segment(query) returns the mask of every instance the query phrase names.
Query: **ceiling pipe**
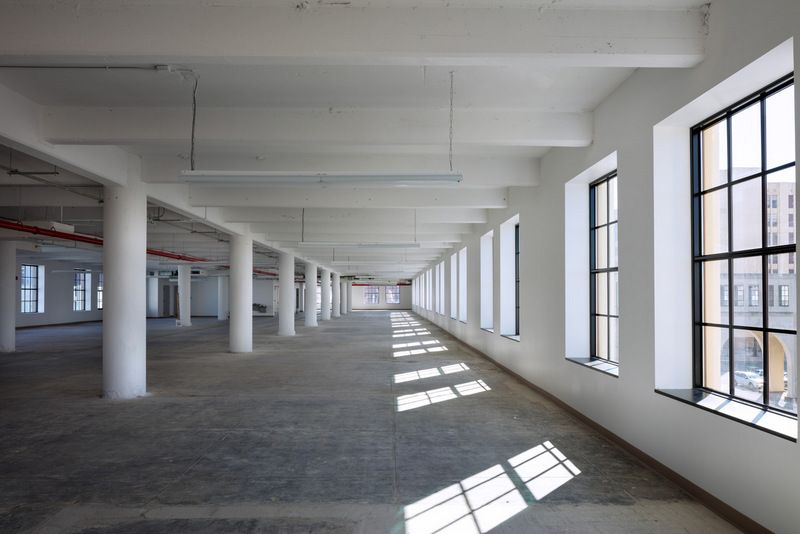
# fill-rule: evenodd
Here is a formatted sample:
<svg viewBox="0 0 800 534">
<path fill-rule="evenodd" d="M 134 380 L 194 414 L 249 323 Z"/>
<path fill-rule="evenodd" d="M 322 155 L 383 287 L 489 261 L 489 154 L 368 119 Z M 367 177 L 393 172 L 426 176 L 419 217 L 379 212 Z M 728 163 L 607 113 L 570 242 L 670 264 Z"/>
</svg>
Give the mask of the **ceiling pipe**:
<svg viewBox="0 0 800 534">
<path fill-rule="evenodd" d="M 59 231 L 28 225 L 22 223 L 0 219 L 0 228 L 49 237 L 77 242 L 85 243 L 101 247 L 103 246 L 103 239 L 98 237 Z M 188 262 L 205 262 L 210 260 L 189 255 L 181 254 L 173 252 L 149 248 L 145 251 L 148 255 Z"/>
</svg>

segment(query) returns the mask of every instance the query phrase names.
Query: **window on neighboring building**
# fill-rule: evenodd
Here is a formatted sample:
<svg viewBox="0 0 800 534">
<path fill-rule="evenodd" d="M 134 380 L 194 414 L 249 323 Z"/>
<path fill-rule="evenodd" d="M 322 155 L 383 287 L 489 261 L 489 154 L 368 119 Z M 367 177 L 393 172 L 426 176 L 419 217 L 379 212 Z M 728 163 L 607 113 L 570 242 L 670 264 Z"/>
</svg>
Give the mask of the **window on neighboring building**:
<svg viewBox="0 0 800 534">
<path fill-rule="evenodd" d="M 386 304 L 400 304 L 400 287 L 396 285 L 394 286 L 388 286 L 385 288 L 386 300 Z"/>
<path fill-rule="evenodd" d="M 74 273 L 73 292 L 73 311 L 91 311 L 91 305 L 89 299 L 91 293 L 87 290 L 91 284 L 91 273 L 81 272 Z"/>
<path fill-rule="evenodd" d="M 102 311 L 103 307 L 103 293 L 104 277 L 103 273 L 98 273 L 97 297 L 97 309 Z"/>
<path fill-rule="evenodd" d="M 365 286 L 363 294 L 364 300 L 364 304 L 379 304 L 380 300 L 380 286 Z"/>
<path fill-rule="evenodd" d="M 789 307 L 789 295 L 796 275 L 790 271 L 796 251 L 793 213 L 786 213 L 794 203 L 795 185 L 794 86 L 791 74 L 720 112 L 692 128 L 692 211 L 694 358 L 695 385 L 784 411 L 797 413 L 796 400 L 789 393 L 796 379 L 793 362 L 796 333 L 795 311 Z M 725 306 L 725 286 L 732 289 L 734 307 Z M 768 307 L 760 306 L 761 288 L 767 288 Z M 749 288 L 749 307 L 744 307 L 744 286 Z M 773 286 L 778 286 L 778 308 L 774 308 Z"/>
<path fill-rule="evenodd" d="M 589 200 L 590 206 L 590 311 L 591 357 L 619 362 L 619 307 L 618 290 L 619 282 L 617 245 L 618 227 L 617 191 L 617 172 L 613 171 L 590 184 Z"/>
<path fill-rule="evenodd" d="M 722 285 L 721 288 L 721 305 L 725 307 L 729 306 L 729 295 L 728 286 L 726 285 Z"/>
<path fill-rule="evenodd" d="M 789 307 L 789 285 L 779 285 L 780 294 L 780 298 L 779 303 L 781 307 Z"/>
<path fill-rule="evenodd" d="M 40 291 L 39 283 L 40 273 L 40 266 L 23 264 L 21 267 L 21 313 L 40 313 L 39 305 L 40 297 L 39 293 Z"/>
</svg>

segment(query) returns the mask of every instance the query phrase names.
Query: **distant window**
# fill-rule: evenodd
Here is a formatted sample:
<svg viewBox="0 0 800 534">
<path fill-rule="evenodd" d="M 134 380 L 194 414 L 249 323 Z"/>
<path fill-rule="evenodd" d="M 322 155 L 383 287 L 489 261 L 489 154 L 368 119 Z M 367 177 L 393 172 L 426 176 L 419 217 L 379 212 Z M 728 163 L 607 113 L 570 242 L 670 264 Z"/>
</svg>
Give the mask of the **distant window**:
<svg viewBox="0 0 800 534">
<path fill-rule="evenodd" d="M 89 311 L 91 308 L 87 301 L 87 287 L 89 283 L 90 277 L 89 273 L 81 272 L 74 273 L 73 294 L 73 311 Z"/>
<path fill-rule="evenodd" d="M 98 273 L 97 300 L 97 310 L 103 310 L 103 291 L 104 277 L 103 273 Z"/>
<path fill-rule="evenodd" d="M 619 359 L 619 300 L 618 295 L 619 279 L 617 238 L 618 234 L 617 171 L 615 170 L 590 184 L 589 198 L 590 203 L 590 310 L 591 356 L 617 363 Z"/>
<path fill-rule="evenodd" d="M 780 299 L 779 303 L 781 307 L 789 307 L 789 285 L 779 285 L 780 295 Z"/>
<path fill-rule="evenodd" d="M 768 306 L 770 307 L 774 307 L 775 305 L 774 292 L 774 286 L 769 284 L 768 289 Z"/>
<path fill-rule="evenodd" d="M 388 286 L 385 288 L 386 298 L 386 304 L 400 304 L 400 287 L 395 285 L 396 286 Z"/>
<path fill-rule="evenodd" d="M 39 313 L 39 266 L 33 265 L 21 265 L 21 313 Z"/>
<path fill-rule="evenodd" d="M 759 291 L 759 286 L 750 285 L 749 288 L 749 306 L 754 307 L 758 307 L 760 298 Z"/>
<path fill-rule="evenodd" d="M 725 307 L 727 307 L 729 303 L 729 296 L 728 287 L 727 285 L 723 285 L 722 287 L 721 285 L 721 305 Z"/>
<path fill-rule="evenodd" d="M 744 305 L 744 287 L 738 285 L 734 286 L 735 298 L 734 306 L 740 307 Z"/>
<path fill-rule="evenodd" d="M 450 263 L 450 277 L 451 281 L 450 288 L 450 315 L 452 319 L 457 319 L 458 313 L 458 253 L 451 254 Z"/>
<path fill-rule="evenodd" d="M 459 302 L 459 307 L 458 320 L 465 323 L 467 322 L 467 290 L 468 286 L 467 281 L 467 248 L 465 247 L 458 252 L 459 258 L 458 282 Z"/>
<path fill-rule="evenodd" d="M 380 286 L 367 286 L 364 290 L 364 304 L 379 304 L 380 300 Z"/>
<path fill-rule="evenodd" d="M 794 207 L 794 196 L 793 194 L 789 194 L 788 197 L 788 208 L 793 209 Z"/>
</svg>

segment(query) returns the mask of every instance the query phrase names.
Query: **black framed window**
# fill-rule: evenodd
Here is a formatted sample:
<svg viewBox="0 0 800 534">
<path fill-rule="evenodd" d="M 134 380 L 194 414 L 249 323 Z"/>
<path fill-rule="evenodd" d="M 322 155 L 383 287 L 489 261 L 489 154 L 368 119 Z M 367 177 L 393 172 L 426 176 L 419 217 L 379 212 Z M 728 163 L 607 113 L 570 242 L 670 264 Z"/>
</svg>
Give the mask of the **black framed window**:
<svg viewBox="0 0 800 534">
<path fill-rule="evenodd" d="M 86 273 L 74 273 L 73 296 L 73 311 L 86 311 L 86 294 L 87 278 Z"/>
<path fill-rule="evenodd" d="M 613 171 L 590 184 L 589 194 L 590 202 L 590 334 L 591 356 L 617 363 L 619 359 L 619 343 L 618 338 L 619 326 L 618 285 L 618 228 L 617 173 Z"/>
<path fill-rule="evenodd" d="M 794 116 L 794 75 L 788 75 L 707 119 L 691 129 L 692 166 L 693 342 L 695 387 L 706 388 L 762 406 L 796 414 L 795 382 L 796 315 L 789 303 L 790 286 L 794 287 L 793 263 L 796 252 L 794 216 L 788 212 L 794 203 L 795 185 Z M 724 295 L 725 287 L 731 288 L 733 306 L 728 306 Z M 768 305 L 764 306 L 761 298 L 762 288 L 766 288 Z M 774 286 L 778 286 L 778 307 L 774 307 Z M 748 289 L 749 306 L 744 306 L 744 287 Z"/>
<path fill-rule="evenodd" d="M 364 304 L 379 304 L 380 300 L 380 286 L 366 286 L 364 289 Z"/>
<path fill-rule="evenodd" d="M 386 304 L 400 304 L 400 287 L 396 285 L 394 286 L 386 286 L 385 290 L 386 296 Z"/>
<path fill-rule="evenodd" d="M 27 265 L 23 264 L 21 267 L 21 274 L 20 278 L 21 284 L 21 313 L 39 313 L 38 305 L 39 299 L 39 266 L 33 265 Z"/>
<path fill-rule="evenodd" d="M 520 268 L 519 264 L 520 244 L 520 228 L 518 223 L 515 227 L 515 335 L 520 336 Z"/>
<path fill-rule="evenodd" d="M 103 273 L 98 273 L 97 298 L 97 309 L 102 311 L 103 307 L 103 300 L 104 278 Z M 297 290 L 296 299 L 296 303 L 299 303 L 299 290 Z"/>
</svg>

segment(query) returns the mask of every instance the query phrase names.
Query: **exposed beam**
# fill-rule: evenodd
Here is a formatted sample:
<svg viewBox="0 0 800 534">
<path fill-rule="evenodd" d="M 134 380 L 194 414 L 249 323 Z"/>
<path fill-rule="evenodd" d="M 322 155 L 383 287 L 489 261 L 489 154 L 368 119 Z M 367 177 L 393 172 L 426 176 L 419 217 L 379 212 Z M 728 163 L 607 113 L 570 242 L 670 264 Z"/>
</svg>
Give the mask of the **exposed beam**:
<svg viewBox="0 0 800 534">
<path fill-rule="evenodd" d="M 352 220 L 323 222 L 318 221 L 261 223 L 250 225 L 254 232 L 262 232 L 269 235 L 288 233 L 302 233 L 306 236 L 322 233 L 336 234 L 341 233 L 355 233 L 367 231 L 371 233 L 390 236 L 399 235 L 407 237 L 416 234 L 422 235 L 443 232 L 452 233 L 467 234 L 472 231 L 472 225 L 457 223 L 416 223 L 412 220 L 399 218 L 395 221 L 370 221 L 365 217 L 362 221 L 354 217 Z"/>
<path fill-rule="evenodd" d="M 448 142 L 449 109 L 392 108 L 298 109 L 266 108 L 200 108 L 196 137 L 199 144 L 215 146 L 312 146 L 402 146 L 435 145 L 445 148 Z M 52 144 L 66 144 L 160 146 L 187 142 L 187 124 L 190 119 L 189 109 L 176 108 L 121 108 L 49 107 L 44 114 L 44 136 Z M 592 138 L 592 117 L 590 113 L 548 112 L 518 109 L 510 110 L 468 108 L 455 110 L 456 127 L 454 142 L 461 146 L 555 147 L 580 147 L 590 145 Z"/>
<path fill-rule="evenodd" d="M 698 64 L 703 58 L 705 29 L 701 9 L 652 11 L 631 9 L 570 9 L 434 7 L 358 8 L 336 5 L 287 2 L 279 6 L 238 5 L 210 8 L 204 4 L 80 4 L 80 10 L 68 2 L 40 4 L 15 3 L 4 6 L 0 26 L 0 46 L 5 60 L 29 61 L 33 55 L 71 63 L 156 62 L 263 64 L 515 65 L 538 62 L 599 67 L 686 67 Z"/>
<path fill-rule="evenodd" d="M 237 188 L 190 186 L 189 201 L 192 206 L 225 207 L 263 207 L 360 208 L 429 208 L 442 207 L 503 208 L 507 207 L 506 188 L 378 188 L 320 187 L 309 188 L 287 187 L 241 187 Z"/>
<path fill-rule="evenodd" d="M 354 221 L 360 224 L 377 224 L 384 223 L 393 224 L 399 221 L 413 221 L 416 216 L 417 224 L 458 223 L 485 224 L 488 220 L 486 209 L 476 208 L 450 208 L 400 209 L 337 209 L 319 208 L 303 210 L 299 208 L 284 208 L 276 207 L 268 209 L 243 207 L 245 208 L 223 208 L 223 218 L 229 222 L 272 223 L 291 222 L 300 223 L 302 219 L 308 222 L 317 221 L 327 223 Z"/>
</svg>

